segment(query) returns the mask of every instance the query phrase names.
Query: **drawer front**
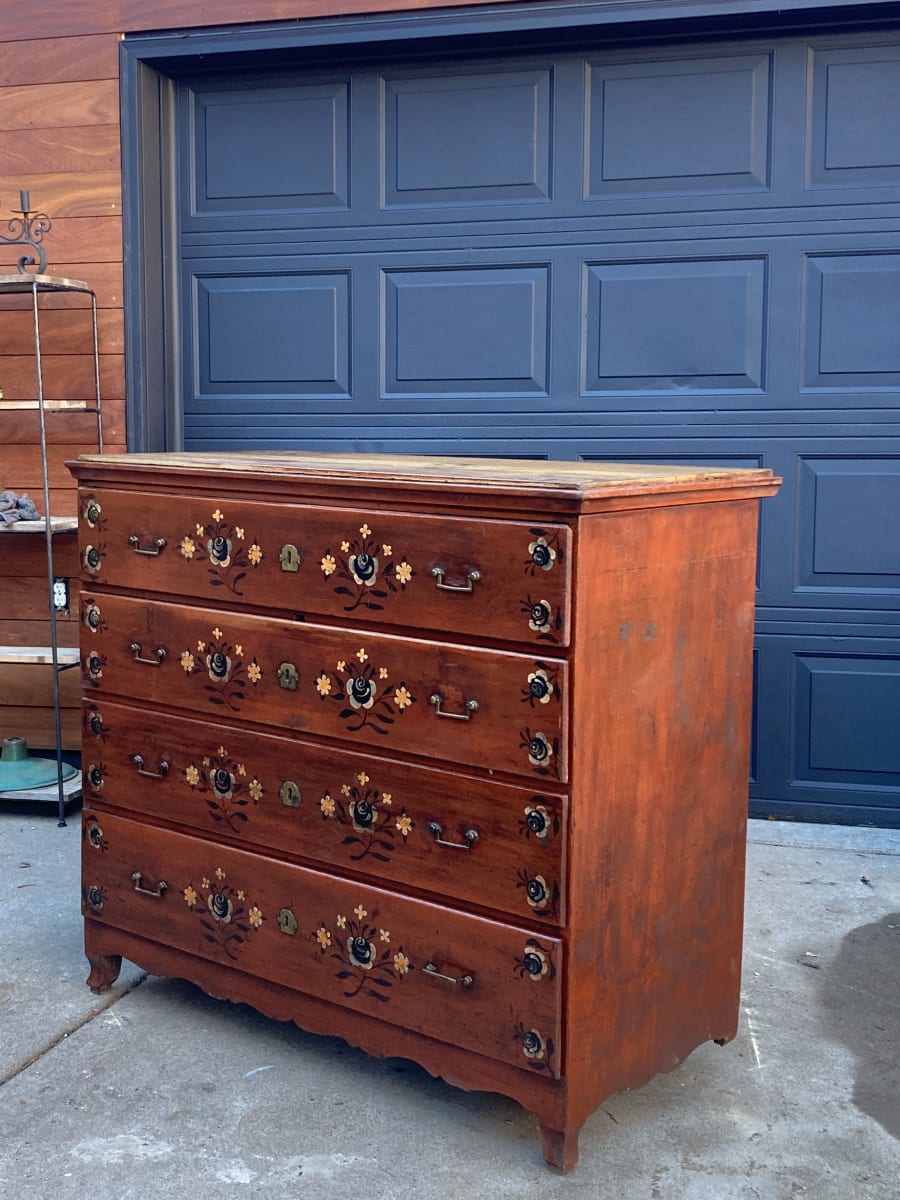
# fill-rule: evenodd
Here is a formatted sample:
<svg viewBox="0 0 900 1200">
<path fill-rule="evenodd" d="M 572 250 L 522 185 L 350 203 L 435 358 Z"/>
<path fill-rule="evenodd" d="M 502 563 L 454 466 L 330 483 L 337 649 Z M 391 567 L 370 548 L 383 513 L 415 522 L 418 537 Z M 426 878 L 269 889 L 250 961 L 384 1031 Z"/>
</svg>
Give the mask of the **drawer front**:
<svg viewBox="0 0 900 1200">
<path fill-rule="evenodd" d="M 265 848 L 393 882 L 509 914 L 559 924 L 565 919 L 562 879 L 567 800 L 562 795 L 413 766 L 364 752 L 347 752 L 308 742 L 91 701 L 84 705 L 84 787 L 93 800 L 154 817 L 158 821 L 189 826 L 240 845 Z"/>
<path fill-rule="evenodd" d="M 136 934 L 461 1047 L 528 1069 L 560 1075 L 560 988 L 563 946 L 560 940 L 458 912 L 163 829 L 151 828 L 109 813 L 86 810 L 83 816 L 83 906 L 84 914 Z"/>
<path fill-rule="evenodd" d="M 99 490 L 80 493 L 81 552 L 85 580 L 236 605 L 277 608 L 333 620 L 384 624 L 461 633 L 489 632 L 492 637 L 548 645 L 567 645 L 569 636 L 570 529 L 566 526 L 283 504 Z"/>
<path fill-rule="evenodd" d="M 83 677 L 86 691 L 141 699 L 209 716 L 225 716 L 322 736 L 378 745 L 385 752 L 400 751 L 552 781 L 566 778 L 567 663 L 560 660 L 501 651 L 448 645 L 357 630 L 348 630 L 95 593 L 81 595 Z"/>
</svg>

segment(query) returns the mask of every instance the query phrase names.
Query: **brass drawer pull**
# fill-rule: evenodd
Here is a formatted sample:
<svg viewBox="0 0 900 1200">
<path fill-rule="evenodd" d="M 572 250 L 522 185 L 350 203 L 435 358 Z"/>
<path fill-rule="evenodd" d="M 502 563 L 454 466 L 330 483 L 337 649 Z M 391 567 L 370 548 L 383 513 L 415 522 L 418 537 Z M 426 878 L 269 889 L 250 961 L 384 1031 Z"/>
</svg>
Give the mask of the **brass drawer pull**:
<svg viewBox="0 0 900 1200">
<path fill-rule="evenodd" d="M 161 898 L 168 887 L 166 881 L 160 880 L 154 890 L 146 889 L 141 886 L 142 873 L 136 870 L 131 877 L 134 882 L 134 892 L 154 898 Z"/>
<path fill-rule="evenodd" d="M 136 554 L 148 556 L 159 556 L 161 552 L 166 545 L 166 539 L 161 537 L 155 539 L 151 544 L 151 548 L 141 548 L 141 538 L 137 535 L 129 535 L 128 542 Z"/>
<path fill-rule="evenodd" d="M 466 579 L 468 581 L 464 584 L 444 583 L 445 569 L 438 567 L 433 567 L 431 573 L 436 582 L 436 587 L 441 590 L 459 593 L 471 593 L 473 590 L 473 585 L 481 579 L 481 572 L 477 570 L 468 571 Z"/>
<path fill-rule="evenodd" d="M 164 647 L 158 647 L 155 653 L 155 658 L 140 657 L 141 647 L 140 643 L 131 643 L 130 648 L 135 662 L 153 666 L 160 666 L 166 657 L 166 651 Z"/>
<path fill-rule="evenodd" d="M 444 840 L 442 836 L 443 832 L 442 827 L 439 823 L 433 821 L 428 824 L 428 830 L 434 837 L 434 841 L 436 845 L 464 850 L 470 850 L 479 839 L 479 833 L 473 828 L 466 829 L 464 833 L 465 843 L 460 843 Z"/>
<path fill-rule="evenodd" d="M 442 710 L 441 705 L 443 701 L 443 697 L 439 694 L 433 694 L 430 698 L 429 703 L 433 705 L 438 716 L 456 720 L 467 721 L 471 719 L 472 714 L 478 711 L 479 705 L 477 700 L 471 699 L 465 701 L 465 706 L 466 712 L 460 714 L 447 712 Z"/>
<path fill-rule="evenodd" d="M 457 977 L 452 976 L 441 973 L 433 963 L 428 963 L 422 969 L 424 974 L 434 979 L 439 980 L 453 984 L 459 984 L 464 988 L 468 988 L 472 986 L 474 982 L 474 978 L 471 974 L 467 974 Z"/>
<path fill-rule="evenodd" d="M 132 760 L 136 766 L 138 774 L 147 778 L 160 779 L 164 778 L 169 772 L 169 763 L 165 760 L 160 760 L 157 771 L 156 772 L 150 771 L 144 769 L 144 760 L 141 755 L 137 754 L 132 756 Z"/>
</svg>

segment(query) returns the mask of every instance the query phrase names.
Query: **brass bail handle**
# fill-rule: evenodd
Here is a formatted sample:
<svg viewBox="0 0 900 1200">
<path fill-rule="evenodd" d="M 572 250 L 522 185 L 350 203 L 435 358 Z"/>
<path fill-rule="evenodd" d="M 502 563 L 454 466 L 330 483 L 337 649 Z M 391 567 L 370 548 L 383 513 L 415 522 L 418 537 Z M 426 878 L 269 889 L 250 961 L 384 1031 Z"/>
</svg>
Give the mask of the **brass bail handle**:
<svg viewBox="0 0 900 1200">
<path fill-rule="evenodd" d="M 144 758 L 139 754 L 132 755 L 132 760 L 136 767 L 138 775 L 154 779 L 162 779 L 168 774 L 170 767 L 169 763 L 165 760 L 160 760 L 157 771 L 152 771 L 144 769 Z"/>
<path fill-rule="evenodd" d="M 452 976 L 440 972 L 434 963 L 427 963 L 422 969 L 424 974 L 433 979 L 449 983 L 453 985 L 459 984 L 464 988 L 470 988 L 474 983 L 474 976 L 467 973 L 460 976 Z"/>
<path fill-rule="evenodd" d="M 481 574 L 479 570 L 472 570 L 467 573 L 465 584 L 457 583 L 445 583 L 444 579 L 446 572 L 444 568 L 435 566 L 430 572 L 435 579 L 437 589 L 457 593 L 472 593 L 473 585 L 481 579 Z"/>
<path fill-rule="evenodd" d="M 449 841 L 444 839 L 442 826 L 437 821 L 433 821 L 428 824 L 428 831 L 433 835 L 435 844 L 441 846 L 468 851 L 479 841 L 479 833 L 473 828 L 466 829 L 463 835 L 465 840 L 463 843 Z"/>
<path fill-rule="evenodd" d="M 141 644 L 134 642 L 129 647 L 135 662 L 157 667 L 160 666 L 166 657 L 166 651 L 164 647 L 158 647 L 153 658 L 141 657 Z"/>
<path fill-rule="evenodd" d="M 163 880 L 159 881 L 155 889 L 148 889 L 141 886 L 142 878 L 142 874 L 139 870 L 131 874 L 131 878 L 134 883 L 134 892 L 154 898 L 161 898 L 169 885 Z"/>
</svg>

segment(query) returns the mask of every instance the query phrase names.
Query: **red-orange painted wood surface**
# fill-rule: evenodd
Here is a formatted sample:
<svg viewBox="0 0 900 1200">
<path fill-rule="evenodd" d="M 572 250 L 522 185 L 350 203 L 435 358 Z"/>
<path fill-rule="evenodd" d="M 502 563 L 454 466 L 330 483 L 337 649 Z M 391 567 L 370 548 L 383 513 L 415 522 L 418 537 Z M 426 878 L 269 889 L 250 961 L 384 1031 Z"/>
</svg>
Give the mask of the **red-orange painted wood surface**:
<svg viewBox="0 0 900 1200">
<path fill-rule="evenodd" d="M 252 604 L 198 602 L 184 568 L 156 570 L 161 555 L 150 553 L 144 587 L 130 557 L 103 553 L 102 510 L 81 522 L 86 579 L 81 611 L 82 657 L 86 673 L 85 748 L 93 813 L 85 827 L 88 898 L 86 936 L 92 986 L 109 987 L 120 955 L 319 1031 L 339 1034 L 377 1054 L 404 1053 L 463 1086 L 501 1089 L 538 1114 L 546 1160 L 564 1171 L 575 1165 L 582 1122 L 610 1093 L 673 1067 L 704 1040 L 732 1038 L 737 1022 L 747 792 L 757 500 L 779 486 L 768 472 L 418 460 L 331 456 L 175 456 L 88 460 L 77 465 L 83 513 L 103 487 L 131 498 L 131 512 L 149 496 L 157 520 L 214 496 L 233 507 L 309 508 L 340 537 L 343 517 L 377 494 L 378 519 L 408 521 L 411 541 L 449 507 L 457 478 L 455 517 L 517 529 L 524 517 L 570 530 L 572 641 L 541 662 L 506 623 L 482 617 L 467 631 L 340 620 L 294 622 L 277 574 L 255 592 Z M 411 930 L 449 930 L 446 951 L 426 936 L 429 985 L 447 987 L 460 1033 L 438 1029 L 424 990 L 397 1024 L 378 1000 L 362 1012 L 329 993 L 326 979 L 264 954 L 231 977 L 217 924 L 259 892 L 262 921 L 239 931 L 245 942 L 268 921 L 286 886 L 349 920 L 350 896 L 366 921 L 375 906 Z M 353 651 L 418 696 L 381 734 L 359 739 L 358 709 L 333 707 L 333 681 L 318 660 L 350 663 Z M 508 730 L 542 705 L 535 691 L 513 698 L 508 680 L 543 670 L 559 701 L 558 780 L 538 777 L 510 756 Z M 490 1021 L 469 1023 L 460 988 L 469 945 L 485 946 L 496 989 Z M 509 954 L 510 938 L 526 945 L 516 967 L 531 986 L 551 976 L 560 993 L 550 1008 L 515 1010 L 521 991 L 503 991 L 498 955 Z M 418 697 L 452 678 L 464 700 L 473 679 L 484 702 L 470 722 L 448 723 L 418 707 Z M 375 796 L 373 812 L 411 817 L 401 851 L 395 833 L 380 859 L 366 851 L 370 814 L 357 789 L 384 792 L 383 774 L 390 775 L 389 804 Z M 480 839 L 469 850 L 413 840 L 443 813 L 456 838 L 475 827 Z M 551 912 L 528 903 L 536 879 L 558 881 L 560 908 Z M 528 808 L 555 831 L 532 855 Z M 322 913 L 306 923 L 329 952 L 337 934 Z M 298 668 L 297 689 L 275 682 L 280 660 Z M 340 810 L 349 841 L 329 840 Z M 212 926 L 199 934 L 189 923 L 198 912 Z M 105 564 L 102 585 L 91 579 L 90 562 Z M 376 935 L 362 932 L 362 958 Z"/>
</svg>

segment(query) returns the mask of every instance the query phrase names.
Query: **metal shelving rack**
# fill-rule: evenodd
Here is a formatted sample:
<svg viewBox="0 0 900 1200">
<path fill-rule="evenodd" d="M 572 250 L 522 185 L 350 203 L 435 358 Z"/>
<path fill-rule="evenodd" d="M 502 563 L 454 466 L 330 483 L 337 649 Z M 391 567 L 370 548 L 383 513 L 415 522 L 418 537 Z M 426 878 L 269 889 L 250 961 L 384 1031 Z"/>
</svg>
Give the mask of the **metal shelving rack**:
<svg viewBox="0 0 900 1200">
<path fill-rule="evenodd" d="M 77 516 L 52 517 L 50 507 L 50 490 L 47 445 L 47 413 L 52 411 L 87 412 L 96 414 L 96 439 L 98 452 L 102 452 L 103 446 L 97 307 L 96 293 L 85 282 L 39 273 L 27 273 L 27 265 L 37 265 L 42 272 L 46 267 L 46 255 L 38 243 L 51 224 L 45 214 L 36 214 L 41 222 L 33 228 L 35 220 L 28 211 L 28 194 L 21 193 L 22 218 L 9 223 L 19 236 L 9 238 L 0 236 L 0 241 L 31 245 L 40 258 L 25 256 L 19 260 L 19 274 L 0 276 L 0 295 L 31 293 L 37 399 L 3 406 L 38 411 L 44 510 L 44 520 L 35 522 L 18 522 L 0 535 L 45 532 L 50 638 L 49 661 L 39 653 L 41 648 L 0 647 L 0 661 L 29 663 L 45 661 L 52 669 L 57 775 L 59 826 L 65 826 L 65 802 L 59 672 L 79 665 L 78 650 L 61 651 L 58 642 L 53 542 L 57 534 L 77 529 Z M 95 401 L 46 401 L 44 395 L 41 337 L 41 312 L 39 296 L 59 293 L 79 293 L 90 297 L 95 391 Z"/>
</svg>

